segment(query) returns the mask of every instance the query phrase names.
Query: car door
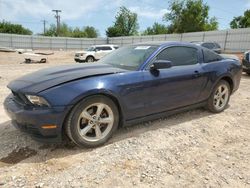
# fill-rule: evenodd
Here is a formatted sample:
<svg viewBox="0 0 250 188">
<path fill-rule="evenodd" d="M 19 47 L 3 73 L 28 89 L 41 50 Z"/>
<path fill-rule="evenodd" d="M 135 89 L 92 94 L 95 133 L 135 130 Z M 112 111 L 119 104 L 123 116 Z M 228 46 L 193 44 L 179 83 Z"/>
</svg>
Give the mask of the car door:
<svg viewBox="0 0 250 188">
<path fill-rule="evenodd" d="M 95 56 L 96 59 L 101 59 L 104 55 L 105 51 L 104 53 L 103 47 L 96 47 L 96 51 Z"/>
<path fill-rule="evenodd" d="M 109 46 L 104 46 L 103 48 L 103 52 L 104 52 L 102 57 L 103 57 L 111 52 L 112 52 L 112 48 Z"/>
<path fill-rule="evenodd" d="M 202 88 L 206 82 L 200 62 L 202 57 L 199 57 L 198 49 L 192 47 L 178 46 L 174 46 L 163 49 L 154 59 L 157 60 L 164 60 L 171 61 L 173 67 L 165 69 L 160 69 L 158 75 L 152 74 L 149 68 L 150 63 L 144 72 L 144 80 L 147 84 L 146 85 L 148 96 L 146 105 L 145 110 L 147 114 L 151 114 L 169 110 L 175 109 L 193 104 L 197 102 Z"/>
</svg>

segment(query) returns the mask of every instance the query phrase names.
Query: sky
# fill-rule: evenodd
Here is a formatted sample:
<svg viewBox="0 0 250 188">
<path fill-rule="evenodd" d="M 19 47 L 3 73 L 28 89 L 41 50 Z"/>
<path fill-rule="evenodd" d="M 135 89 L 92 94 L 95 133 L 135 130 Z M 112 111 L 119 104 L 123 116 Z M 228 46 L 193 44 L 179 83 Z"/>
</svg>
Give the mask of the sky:
<svg viewBox="0 0 250 188">
<path fill-rule="evenodd" d="M 144 31 L 147 27 L 152 26 L 154 22 L 168 24 L 162 20 L 163 15 L 168 12 L 169 0 L 91 0 L 25 0 L 0 0 L 0 21 L 4 20 L 14 23 L 22 24 L 23 26 L 32 30 L 34 34 L 41 33 L 43 32 L 43 25 L 42 20 L 46 20 L 46 28 L 51 24 L 55 24 L 56 20 L 52 11 L 54 9 L 58 9 L 62 10 L 61 14 L 61 22 L 66 22 L 69 26 L 74 27 L 93 26 L 97 28 L 101 37 L 105 37 L 105 30 L 114 23 L 116 14 L 120 6 L 125 6 L 130 10 L 138 14 L 139 27 L 140 25 L 139 31 Z M 210 6 L 209 16 L 211 17 L 215 16 L 218 20 L 220 30 L 228 29 L 230 28 L 229 24 L 233 17 L 242 15 L 246 9 L 250 9 L 250 0 L 202 0 Z"/>
</svg>

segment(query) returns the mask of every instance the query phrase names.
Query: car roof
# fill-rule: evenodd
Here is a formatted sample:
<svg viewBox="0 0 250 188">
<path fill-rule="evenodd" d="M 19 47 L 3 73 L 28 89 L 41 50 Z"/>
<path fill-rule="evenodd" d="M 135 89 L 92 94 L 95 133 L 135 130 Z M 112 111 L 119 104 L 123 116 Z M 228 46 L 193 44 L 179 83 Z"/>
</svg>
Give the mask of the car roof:
<svg viewBox="0 0 250 188">
<path fill-rule="evenodd" d="M 109 46 L 110 47 L 117 46 L 119 45 L 108 44 L 104 44 L 102 45 L 93 45 L 93 47 L 100 47 Z"/>
<path fill-rule="evenodd" d="M 200 45 L 206 43 L 214 43 L 219 44 L 217 42 L 211 41 L 193 41 L 189 42 L 192 43 Z"/>
<path fill-rule="evenodd" d="M 152 46 L 150 45 L 154 46 L 153 45 L 165 47 L 166 46 L 170 46 L 174 45 L 178 46 L 179 45 L 184 46 L 188 46 L 197 48 L 197 45 L 193 44 L 189 42 L 185 42 L 173 41 L 149 41 L 151 42 L 146 42 L 131 44 L 135 46 L 136 45 L 147 45 Z"/>
</svg>

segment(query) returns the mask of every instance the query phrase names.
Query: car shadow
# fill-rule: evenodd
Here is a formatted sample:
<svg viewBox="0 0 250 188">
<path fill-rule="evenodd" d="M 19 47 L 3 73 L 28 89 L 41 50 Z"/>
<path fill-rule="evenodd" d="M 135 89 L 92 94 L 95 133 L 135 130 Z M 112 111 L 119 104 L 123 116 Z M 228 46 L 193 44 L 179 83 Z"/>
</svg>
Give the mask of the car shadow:
<svg viewBox="0 0 250 188">
<path fill-rule="evenodd" d="M 67 156 L 71 156 L 75 155 L 79 153 L 89 152 L 95 149 L 95 148 L 90 149 L 86 148 L 80 148 L 71 142 L 65 141 L 61 143 L 55 144 L 46 144 L 34 141 L 30 136 L 17 130 L 12 126 L 10 121 L 6 121 L 8 122 L 1 123 L 0 127 L 9 127 L 12 131 L 6 133 L 5 138 L 8 138 L 8 142 L 5 141 L 5 145 L 11 145 L 10 143 L 18 143 L 16 144 L 12 144 L 12 147 L 9 148 L 9 152 L 7 156 L 0 157 L 0 166 L 13 165 L 19 163 L 35 163 L 44 162 L 50 159 L 55 158 L 62 158 Z M 127 127 L 122 127 L 118 129 L 114 135 L 105 145 L 99 147 L 103 147 L 113 143 L 118 142 L 122 140 L 134 137 L 138 137 L 142 134 L 146 132 L 164 128 L 169 128 L 191 121 L 195 119 L 199 119 L 203 118 L 207 116 L 212 116 L 213 114 L 201 108 L 176 114 L 175 115 L 167 116 L 164 118 L 146 122 Z M 0 141 L 4 139 L 1 135 Z M 21 139 L 21 145 L 17 144 L 20 143 L 19 139 Z M 1 130 L 2 133 L 5 130 Z M 29 159 L 30 160 L 24 160 Z"/>
<path fill-rule="evenodd" d="M 195 119 L 199 119 L 203 118 L 207 116 L 214 115 L 216 115 L 210 112 L 209 112 L 203 108 L 198 108 L 200 109 L 191 110 L 179 113 L 173 115 L 169 115 L 159 119 L 156 119 L 152 121 L 147 121 L 140 124 L 133 125 L 128 127 L 121 127 L 109 141 L 107 144 L 109 144 L 123 140 L 127 138 L 133 137 L 137 137 L 146 132 L 164 128 L 169 128 L 180 125 L 180 124 L 185 123 L 186 123 Z"/>
</svg>

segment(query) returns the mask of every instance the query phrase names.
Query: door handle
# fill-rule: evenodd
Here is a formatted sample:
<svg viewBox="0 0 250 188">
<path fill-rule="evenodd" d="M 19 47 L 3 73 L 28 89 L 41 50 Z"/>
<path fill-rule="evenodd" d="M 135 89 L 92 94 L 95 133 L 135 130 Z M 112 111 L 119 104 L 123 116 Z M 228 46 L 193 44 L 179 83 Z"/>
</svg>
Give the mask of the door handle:
<svg viewBox="0 0 250 188">
<path fill-rule="evenodd" d="M 194 73 L 194 77 L 200 77 L 201 76 L 200 72 L 196 70 L 195 72 L 194 70 L 195 75 Z"/>
</svg>

